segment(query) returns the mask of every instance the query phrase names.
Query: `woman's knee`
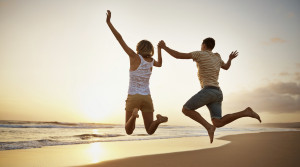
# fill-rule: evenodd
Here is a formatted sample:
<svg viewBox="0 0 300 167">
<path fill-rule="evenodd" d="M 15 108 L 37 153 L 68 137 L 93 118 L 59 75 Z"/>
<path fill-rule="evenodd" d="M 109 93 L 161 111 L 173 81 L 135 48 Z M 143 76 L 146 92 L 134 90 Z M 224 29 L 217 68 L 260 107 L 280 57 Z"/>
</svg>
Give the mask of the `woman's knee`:
<svg viewBox="0 0 300 167">
<path fill-rule="evenodd" d="M 148 134 L 149 135 L 151 135 L 155 133 L 151 131 L 146 129 L 146 130 Z"/>
<path fill-rule="evenodd" d="M 133 133 L 134 129 L 130 129 L 126 127 L 125 126 L 125 130 L 127 135 L 131 135 Z"/>
<path fill-rule="evenodd" d="M 130 135 L 134 132 L 132 131 L 130 131 L 126 130 L 126 134 L 129 135 Z"/>
<path fill-rule="evenodd" d="M 154 134 L 153 130 L 151 128 L 151 123 L 146 123 L 145 124 L 144 123 L 145 129 L 148 135 L 150 135 Z"/>
</svg>

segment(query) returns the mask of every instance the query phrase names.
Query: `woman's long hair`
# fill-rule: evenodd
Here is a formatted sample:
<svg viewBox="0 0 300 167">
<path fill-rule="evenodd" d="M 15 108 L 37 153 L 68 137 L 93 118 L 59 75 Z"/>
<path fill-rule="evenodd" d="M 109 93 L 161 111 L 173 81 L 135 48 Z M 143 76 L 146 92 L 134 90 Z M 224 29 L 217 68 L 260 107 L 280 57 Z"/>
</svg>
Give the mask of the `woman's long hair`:
<svg viewBox="0 0 300 167">
<path fill-rule="evenodd" d="M 142 40 L 137 44 L 136 49 L 138 55 L 139 53 L 142 57 L 147 58 L 151 58 L 153 56 L 154 52 L 154 48 L 152 44 L 147 40 Z"/>
</svg>

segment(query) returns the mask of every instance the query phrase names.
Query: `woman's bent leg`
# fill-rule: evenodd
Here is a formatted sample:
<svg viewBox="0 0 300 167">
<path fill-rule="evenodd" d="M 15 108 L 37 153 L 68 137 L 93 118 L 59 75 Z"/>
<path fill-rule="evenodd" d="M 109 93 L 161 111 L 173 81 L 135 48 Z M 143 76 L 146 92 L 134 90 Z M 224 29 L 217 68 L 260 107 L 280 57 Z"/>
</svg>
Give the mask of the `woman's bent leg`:
<svg viewBox="0 0 300 167">
<path fill-rule="evenodd" d="M 125 128 L 126 132 L 128 135 L 132 134 L 135 128 L 136 117 L 137 118 L 139 117 L 138 112 L 139 109 L 138 108 L 134 108 L 133 111 L 126 111 L 126 121 Z"/>
<path fill-rule="evenodd" d="M 153 119 L 153 112 L 142 112 L 143 117 L 144 121 L 145 128 L 148 134 L 150 135 L 154 134 L 159 125 L 160 124 L 168 121 L 168 118 L 160 115 L 159 114 L 156 116 L 157 118 L 154 122 Z"/>
</svg>

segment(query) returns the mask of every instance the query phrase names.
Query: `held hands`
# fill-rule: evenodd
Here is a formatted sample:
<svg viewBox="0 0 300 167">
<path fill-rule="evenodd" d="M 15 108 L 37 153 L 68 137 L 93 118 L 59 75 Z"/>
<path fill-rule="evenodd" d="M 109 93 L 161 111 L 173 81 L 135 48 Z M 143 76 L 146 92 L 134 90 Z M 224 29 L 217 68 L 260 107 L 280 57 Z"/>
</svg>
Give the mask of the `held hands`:
<svg viewBox="0 0 300 167">
<path fill-rule="evenodd" d="M 157 44 L 157 48 L 160 49 L 162 48 L 158 45 L 160 44 Z"/>
<path fill-rule="evenodd" d="M 165 42 L 162 40 L 158 43 L 158 47 L 164 49 L 166 46 Z"/>
<path fill-rule="evenodd" d="M 106 22 L 109 23 L 111 18 L 111 14 L 110 10 L 107 10 L 107 14 L 106 12 L 107 17 Z"/>
<path fill-rule="evenodd" d="M 238 55 L 237 49 L 236 51 L 230 53 L 232 54 L 229 55 L 229 59 L 231 59 L 231 60 L 237 57 Z"/>
</svg>

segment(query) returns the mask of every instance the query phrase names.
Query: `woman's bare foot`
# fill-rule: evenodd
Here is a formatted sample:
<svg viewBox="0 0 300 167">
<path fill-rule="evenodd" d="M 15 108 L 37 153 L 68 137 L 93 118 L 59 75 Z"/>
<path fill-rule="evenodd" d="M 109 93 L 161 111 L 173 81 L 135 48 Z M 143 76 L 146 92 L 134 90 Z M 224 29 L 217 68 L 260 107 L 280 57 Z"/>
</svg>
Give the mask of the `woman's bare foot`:
<svg viewBox="0 0 300 167">
<path fill-rule="evenodd" d="M 168 121 L 168 117 L 163 116 L 159 114 L 156 115 L 158 121 L 160 122 L 158 123 L 164 123 Z"/>
<path fill-rule="evenodd" d="M 212 143 L 214 138 L 214 134 L 216 127 L 212 125 L 213 126 L 209 129 L 207 129 L 209 137 L 210 137 L 210 143 Z"/>
<path fill-rule="evenodd" d="M 261 120 L 260 117 L 257 113 L 252 110 L 253 109 L 249 107 L 248 106 L 245 110 L 250 117 L 258 119 L 261 124 Z"/>
<path fill-rule="evenodd" d="M 138 108 L 134 108 L 133 113 L 132 111 L 132 116 L 138 118 L 139 118 L 138 111 L 139 109 Z"/>
</svg>

